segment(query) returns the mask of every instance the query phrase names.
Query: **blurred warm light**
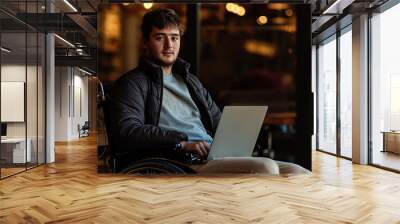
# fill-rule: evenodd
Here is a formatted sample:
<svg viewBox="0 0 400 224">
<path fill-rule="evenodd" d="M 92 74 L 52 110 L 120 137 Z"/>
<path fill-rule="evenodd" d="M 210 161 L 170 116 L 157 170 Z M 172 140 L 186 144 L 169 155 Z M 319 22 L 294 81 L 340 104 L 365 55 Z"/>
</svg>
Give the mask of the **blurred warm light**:
<svg viewBox="0 0 400 224">
<path fill-rule="evenodd" d="M 284 24 L 288 22 L 288 19 L 283 17 L 275 17 L 277 18 L 272 18 L 271 21 L 272 23 L 280 25 Z"/>
<path fill-rule="evenodd" d="M 115 52 L 119 50 L 119 44 L 118 44 L 121 37 L 121 26 L 120 9 L 119 5 L 113 5 L 108 9 L 104 11 L 102 18 L 103 22 L 102 23 L 103 39 L 104 37 L 103 43 L 103 47 L 104 51 L 109 52 Z"/>
<path fill-rule="evenodd" d="M 232 12 L 235 4 L 231 3 L 227 3 L 226 6 L 226 10 L 230 12 Z"/>
<path fill-rule="evenodd" d="M 291 17 L 293 14 L 293 10 L 291 9 L 286 9 L 285 12 L 286 16 Z"/>
<path fill-rule="evenodd" d="M 260 16 L 259 18 L 258 16 L 257 23 L 260 25 L 262 25 L 267 23 L 268 22 L 268 18 L 265 16 Z"/>
<path fill-rule="evenodd" d="M 240 16 L 244 16 L 246 12 L 245 8 L 235 3 L 227 3 L 226 6 L 226 10 L 232 13 L 236 14 Z"/>
<path fill-rule="evenodd" d="M 146 9 L 150 9 L 153 5 L 153 3 L 143 3 L 144 8 Z"/>
<path fill-rule="evenodd" d="M 294 84 L 294 79 L 292 74 L 289 74 L 287 73 L 283 75 L 282 78 L 282 85 L 285 86 L 290 86 Z"/>
<path fill-rule="evenodd" d="M 246 12 L 244 7 L 240 7 L 239 10 L 238 15 L 240 16 L 244 16 Z"/>
<path fill-rule="evenodd" d="M 285 3 L 271 3 L 273 4 L 268 4 L 268 8 L 275 10 L 284 10 L 290 7 L 289 6 L 289 5 Z"/>
<path fill-rule="evenodd" d="M 236 4 L 234 4 L 234 7 L 232 11 L 233 13 L 238 14 L 239 10 L 240 7 Z"/>
<path fill-rule="evenodd" d="M 276 46 L 272 44 L 269 43 L 256 40 L 250 40 L 246 41 L 244 46 L 247 52 L 248 51 L 250 53 L 256 54 L 268 57 L 274 57 L 276 54 Z"/>
<path fill-rule="evenodd" d="M 121 27 L 120 18 L 118 12 L 110 12 L 105 15 L 104 24 L 104 33 L 106 37 L 107 38 L 119 38 Z"/>
<path fill-rule="evenodd" d="M 130 3 L 121 3 L 125 6 L 131 5 L 130 4 Z"/>
<path fill-rule="evenodd" d="M 278 29 L 283 31 L 286 32 L 292 33 L 296 32 L 297 29 L 295 25 L 281 25 L 283 26 L 279 26 Z"/>
</svg>

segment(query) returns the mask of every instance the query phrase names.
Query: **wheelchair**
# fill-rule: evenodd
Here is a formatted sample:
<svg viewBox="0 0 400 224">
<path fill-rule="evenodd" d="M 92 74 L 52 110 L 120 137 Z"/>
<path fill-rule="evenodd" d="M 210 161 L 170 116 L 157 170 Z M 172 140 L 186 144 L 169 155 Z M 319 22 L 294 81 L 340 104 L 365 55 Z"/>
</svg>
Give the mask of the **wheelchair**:
<svg viewBox="0 0 400 224">
<path fill-rule="evenodd" d="M 78 128 L 79 138 L 83 137 L 87 137 L 89 136 L 89 132 L 90 128 L 89 121 L 85 121 L 85 122 L 81 127 L 80 124 L 78 124 Z"/>
<path fill-rule="evenodd" d="M 159 174 L 157 175 L 166 174 L 195 174 L 196 172 L 192 169 L 184 164 L 180 163 L 176 161 L 164 158 L 149 158 L 136 161 L 124 168 L 121 172 L 122 173 L 130 175 L 135 174 Z"/>
<path fill-rule="evenodd" d="M 140 174 L 144 175 L 151 174 L 161 175 L 166 174 L 195 174 L 196 172 L 187 165 L 177 161 L 166 158 L 148 158 L 135 160 L 128 162 L 123 161 L 116 155 L 114 147 L 112 143 L 112 134 L 110 130 L 110 119 L 109 114 L 110 103 L 105 94 L 103 86 L 99 80 L 99 93 L 97 101 L 98 101 L 98 119 L 104 123 L 97 128 L 104 128 L 108 144 L 104 146 L 98 146 L 99 154 L 99 158 L 107 161 L 108 166 L 110 166 L 113 173 L 121 173 L 131 175 L 136 175 Z"/>
</svg>

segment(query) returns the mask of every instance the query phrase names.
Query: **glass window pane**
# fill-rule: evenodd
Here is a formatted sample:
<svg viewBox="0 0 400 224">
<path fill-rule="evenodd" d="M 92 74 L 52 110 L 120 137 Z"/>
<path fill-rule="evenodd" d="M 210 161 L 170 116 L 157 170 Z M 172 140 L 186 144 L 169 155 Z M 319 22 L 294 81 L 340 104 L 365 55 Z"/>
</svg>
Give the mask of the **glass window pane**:
<svg viewBox="0 0 400 224">
<path fill-rule="evenodd" d="M 1 84 L 2 89 L 1 106 L 2 137 L 0 165 L 2 178 L 35 166 L 39 163 L 44 163 L 45 159 L 44 143 L 45 135 L 45 78 L 44 74 L 45 56 L 45 35 L 22 22 L 0 11 L 0 43 L 2 48 L 1 53 Z M 39 21 L 31 21 L 39 19 L 35 14 L 44 12 L 45 0 L 39 1 L 0 1 L 0 7 L 6 8 L 10 13 L 15 15 L 20 18 L 26 19 L 33 23 L 37 23 Z M 6 117 L 9 115 L 15 118 Z"/>
<path fill-rule="evenodd" d="M 25 170 L 26 161 L 30 159 L 30 143 L 26 144 L 26 131 L 25 108 L 26 74 L 26 32 L 10 32 L 8 33 L 1 33 L 1 48 L 7 50 L 1 50 L 1 121 L 4 127 L 5 133 L 2 133 L 1 148 L 1 169 L 2 177 L 8 176 L 21 171 Z"/>
<path fill-rule="evenodd" d="M 38 39 L 38 79 L 37 77 L 38 85 L 38 141 L 37 145 L 38 149 L 38 164 L 42 164 L 45 163 L 45 61 L 46 57 L 45 46 L 45 34 L 39 32 Z"/>
<path fill-rule="evenodd" d="M 341 155 L 347 157 L 352 158 L 352 32 L 350 31 L 343 34 L 340 38 L 340 70 L 340 104 L 341 138 L 340 136 L 341 142 Z"/>
<path fill-rule="evenodd" d="M 371 20 L 372 26 L 372 69 L 371 86 L 372 96 L 371 100 L 372 140 L 372 163 L 387 167 L 394 169 L 400 170 L 400 116 L 398 95 L 400 95 L 400 64 L 398 60 L 398 54 L 400 51 L 400 45 L 399 41 L 400 35 L 400 28 L 397 23 L 400 21 L 400 3 L 390 9 L 374 16 Z"/>
<path fill-rule="evenodd" d="M 38 69 L 37 65 L 38 61 L 38 52 L 37 45 L 38 37 L 36 32 L 28 32 L 27 35 L 27 80 L 26 84 L 27 88 L 26 100 L 27 106 L 27 139 L 30 149 L 31 153 L 29 154 L 30 158 L 28 160 L 27 166 L 32 167 L 37 165 L 37 136 L 38 128 L 37 124 L 38 118 L 37 120 L 38 113 L 37 109 L 38 100 L 37 102 L 38 94 L 37 82 L 38 80 Z"/>
<path fill-rule="evenodd" d="M 336 38 L 333 40 L 323 45 L 320 45 L 318 49 L 318 106 L 319 104 L 318 113 L 318 149 L 332 153 L 336 153 L 336 83 Z"/>
</svg>

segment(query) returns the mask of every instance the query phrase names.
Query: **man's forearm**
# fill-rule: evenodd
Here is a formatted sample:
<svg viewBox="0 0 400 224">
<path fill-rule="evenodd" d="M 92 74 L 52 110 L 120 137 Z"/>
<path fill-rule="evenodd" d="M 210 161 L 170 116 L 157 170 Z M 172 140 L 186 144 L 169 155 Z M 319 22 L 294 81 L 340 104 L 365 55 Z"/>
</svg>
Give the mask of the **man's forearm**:
<svg viewBox="0 0 400 224">
<path fill-rule="evenodd" d="M 146 148 L 150 149 L 159 148 L 166 148 L 175 149 L 176 145 L 183 141 L 187 141 L 188 138 L 187 135 L 181 132 L 174 131 L 151 125 L 142 125 L 144 126 L 131 128 L 128 130 L 122 130 L 122 135 L 124 139 L 125 144 L 135 146 L 138 148 Z"/>
</svg>

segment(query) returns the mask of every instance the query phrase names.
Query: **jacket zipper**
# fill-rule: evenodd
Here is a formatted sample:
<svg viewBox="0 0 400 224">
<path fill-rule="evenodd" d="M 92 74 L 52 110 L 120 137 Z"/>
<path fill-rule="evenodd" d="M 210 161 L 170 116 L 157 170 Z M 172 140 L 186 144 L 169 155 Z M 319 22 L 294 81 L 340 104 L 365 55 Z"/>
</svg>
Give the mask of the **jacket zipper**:
<svg viewBox="0 0 400 224">
<path fill-rule="evenodd" d="M 201 111 L 205 112 L 208 117 L 206 118 L 202 118 L 208 121 L 205 122 L 208 123 L 210 129 L 213 130 L 212 118 L 207 106 L 204 104 L 198 95 L 198 93 L 194 87 L 194 85 L 189 85 L 189 81 L 187 78 L 185 81 L 190 94 L 198 109 L 201 115 Z M 207 134 L 210 134 L 207 132 L 209 132 L 207 128 L 203 122 L 203 120 L 202 121 L 203 125 L 206 130 Z M 194 96 L 196 99 L 197 100 L 193 99 Z M 212 134 L 209 135 L 212 136 Z M 198 103 L 199 105 L 196 104 Z"/>
</svg>

